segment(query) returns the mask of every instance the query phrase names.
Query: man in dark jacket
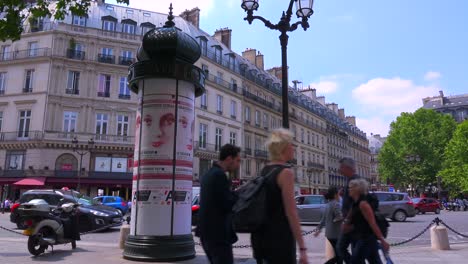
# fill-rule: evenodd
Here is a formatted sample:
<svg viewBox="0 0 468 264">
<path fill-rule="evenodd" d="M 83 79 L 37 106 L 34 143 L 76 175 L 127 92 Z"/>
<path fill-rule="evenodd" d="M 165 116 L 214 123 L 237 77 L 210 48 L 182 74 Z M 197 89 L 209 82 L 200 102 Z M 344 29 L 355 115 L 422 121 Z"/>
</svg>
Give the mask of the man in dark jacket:
<svg viewBox="0 0 468 264">
<path fill-rule="evenodd" d="M 352 198 L 349 195 L 349 191 L 348 186 L 350 181 L 361 177 L 355 173 L 356 169 L 355 161 L 351 158 L 345 157 L 340 160 L 340 173 L 346 177 L 346 183 L 343 194 L 342 201 L 342 214 L 344 218 L 342 231 L 339 237 L 337 244 L 337 253 L 341 259 L 343 259 L 346 263 L 350 263 L 351 259 L 350 254 L 348 250 L 349 245 L 352 243 L 350 227 L 347 221 L 349 221 L 348 214 L 352 206 L 353 202 Z"/>
<path fill-rule="evenodd" d="M 240 167 L 240 148 L 230 144 L 226 144 L 220 148 L 219 162 L 214 163 L 212 168 L 201 178 L 199 220 L 196 235 L 199 236 L 204 250 L 211 264 L 230 264 L 234 263 L 233 258 L 232 244 L 237 241 L 237 237 L 232 227 L 232 207 L 236 200 L 236 195 L 232 192 L 230 181 L 225 172 L 234 172 Z"/>
</svg>

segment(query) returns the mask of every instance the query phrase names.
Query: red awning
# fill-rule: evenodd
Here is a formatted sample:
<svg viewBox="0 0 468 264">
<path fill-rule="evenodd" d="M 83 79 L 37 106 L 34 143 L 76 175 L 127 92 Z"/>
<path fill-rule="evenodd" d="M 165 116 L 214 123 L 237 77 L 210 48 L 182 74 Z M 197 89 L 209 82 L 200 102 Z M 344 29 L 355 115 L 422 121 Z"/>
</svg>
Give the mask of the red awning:
<svg viewBox="0 0 468 264">
<path fill-rule="evenodd" d="M 13 184 L 13 185 L 20 186 L 44 186 L 45 181 L 45 177 L 30 177 L 26 178 L 25 178 L 14 183 Z"/>
</svg>

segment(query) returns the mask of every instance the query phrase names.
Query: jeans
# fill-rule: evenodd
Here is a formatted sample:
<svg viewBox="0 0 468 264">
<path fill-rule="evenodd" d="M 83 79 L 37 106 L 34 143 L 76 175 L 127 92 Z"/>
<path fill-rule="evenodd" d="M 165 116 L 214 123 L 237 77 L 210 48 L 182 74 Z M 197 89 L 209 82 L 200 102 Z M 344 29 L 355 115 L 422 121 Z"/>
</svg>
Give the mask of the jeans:
<svg viewBox="0 0 468 264">
<path fill-rule="evenodd" d="M 228 242 L 208 241 L 202 238 L 201 239 L 202 246 L 210 263 L 213 264 L 232 264 L 234 263 L 232 246 L 233 245 Z"/>
<path fill-rule="evenodd" d="M 352 241 L 351 234 L 352 233 L 346 233 L 346 234 L 342 232 L 339 237 L 338 240 L 335 251 L 337 256 L 343 261 L 347 264 L 351 264 L 351 256 L 348 250 L 348 248 Z"/>
<path fill-rule="evenodd" d="M 351 261 L 352 264 L 366 264 L 365 260 L 367 260 L 369 264 L 382 264 L 378 251 L 378 243 L 376 237 L 373 235 L 369 236 L 369 237 L 356 240 L 352 248 L 352 252 Z"/>
<path fill-rule="evenodd" d="M 343 261 L 339 255 L 337 253 L 337 239 L 329 239 L 327 238 L 330 243 L 331 244 L 333 248 L 335 253 L 335 257 L 331 259 L 324 263 L 327 264 L 342 264 L 343 262 Z"/>
</svg>

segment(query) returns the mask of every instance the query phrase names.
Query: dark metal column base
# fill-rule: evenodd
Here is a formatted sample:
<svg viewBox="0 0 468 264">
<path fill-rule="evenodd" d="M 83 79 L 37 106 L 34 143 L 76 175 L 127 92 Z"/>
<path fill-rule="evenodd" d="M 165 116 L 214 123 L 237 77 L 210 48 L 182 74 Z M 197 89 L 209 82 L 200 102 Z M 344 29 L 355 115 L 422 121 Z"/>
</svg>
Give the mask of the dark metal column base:
<svg viewBox="0 0 468 264">
<path fill-rule="evenodd" d="M 165 236 L 135 236 L 129 235 L 125 243 L 123 257 L 126 259 L 138 261 L 158 262 L 177 261 L 190 259 L 194 258 L 196 254 L 195 249 L 195 245 L 192 234 L 187 235 Z"/>
</svg>

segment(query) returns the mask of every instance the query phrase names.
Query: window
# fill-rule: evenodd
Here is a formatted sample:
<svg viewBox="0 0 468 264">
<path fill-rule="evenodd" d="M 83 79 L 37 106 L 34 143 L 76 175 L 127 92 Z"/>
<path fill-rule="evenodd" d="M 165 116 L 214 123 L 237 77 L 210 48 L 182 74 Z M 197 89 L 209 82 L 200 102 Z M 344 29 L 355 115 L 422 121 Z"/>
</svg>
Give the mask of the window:
<svg viewBox="0 0 468 264">
<path fill-rule="evenodd" d="M 146 12 L 144 12 L 143 15 L 145 17 L 149 17 L 152 15 L 150 13 Z"/>
<path fill-rule="evenodd" d="M 133 57 L 133 52 L 129 50 L 123 50 L 122 52 L 122 56 L 123 58 L 132 59 Z"/>
<path fill-rule="evenodd" d="M 127 77 L 126 76 L 122 76 L 121 78 L 120 76 L 119 89 L 119 98 L 122 99 L 130 99 L 130 93 L 128 85 Z"/>
<path fill-rule="evenodd" d="M 215 151 L 219 151 L 222 145 L 222 129 L 220 128 L 216 128 L 215 135 Z"/>
<path fill-rule="evenodd" d="M 223 80 L 223 73 L 218 71 L 217 74 L 216 79 L 215 77 L 215 81 L 217 84 L 221 84 Z"/>
<path fill-rule="evenodd" d="M 113 6 L 108 5 L 107 4 L 106 9 L 109 10 L 113 11 L 114 10 Z"/>
<path fill-rule="evenodd" d="M 115 22 L 113 21 L 107 20 L 103 20 L 102 23 L 103 23 L 102 25 L 102 29 L 106 31 L 115 31 L 116 27 L 115 26 Z"/>
<path fill-rule="evenodd" d="M 199 138 L 199 147 L 202 148 L 206 148 L 207 138 L 207 134 L 208 126 L 206 124 L 200 123 Z"/>
<path fill-rule="evenodd" d="M 222 59 L 222 50 L 220 46 L 216 46 L 215 49 L 215 60 L 217 63 L 221 63 Z"/>
<path fill-rule="evenodd" d="M 126 13 L 129 14 L 133 14 L 134 12 L 134 11 L 130 9 L 126 9 Z"/>
<path fill-rule="evenodd" d="M 236 133 L 234 132 L 230 132 L 230 144 L 235 145 L 236 145 Z"/>
<path fill-rule="evenodd" d="M 251 117 L 250 107 L 246 106 L 245 109 L 245 119 L 248 123 L 249 121 L 250 123 Z"/>
<path fill-rule="evenodd" d="M 128 135 L 129 121 L 129 117 L 125 115 L 117 115 L 117 135 L 126 137 Z"/>
<path fill-rule="evenodd" d="M 305 129 L 301 128 L 301 142 L 304 143 L 305 133 L 304 135 L 304 130 Z"/>
<path fill-rule="evenodd" d="M 249 159 L 247 159 L 245 160 L 246 164 L 245 163 L 246 170 L 246 174 L 249 175 L 250 175 L 251 171 L 251 160 Z"/>
<path fill-rule="evenodd" d="M 237 82 L 236 80 L 231 78 L 230 88 L 235 92 L 237 92 Z"/>
<path fill-rule="evenodd" d="M 259 174 L 261 169 L 261 165 L 262 165 L 260 161 L 256 161 L 256 174 Z"/>
<path fill-rule="evenodd" d="M 7 73 L 5 72 L 0 72 L 0 95 L 5 94 L 6 86 L 6 79 Z"/>
<path fill-rule="evenodd" d="M 255 139 L 254 145 L 255 143 L 255 150 L 261 150 L 261 144 L 262 146 L 261 141 L 261 139 L 257 137 Z"/>
<path fill-rule="evenodd" d="M 28 92 L 32 92 L 33 86 L 34 74 L 34 70 L 32 69 L 28 69 L 30 70 L 26 70 L 25 75 L 25 83 L 23 92 L 28 93 Z"/>
<path fill-rule="evenodd" d="M 222 114 L 223 112 L 223 97 L 221 95 L 217 95 L 217 101 L 216 99 L 217 105 L 217 112 L 218 114 Z"/>
<path fill-rule="evenodd" d="M 153 29 L 155 27 L 149 26 L 142 26 L 141 29 L 142 35 L 144 35 L 149 31 Z"/>
<path fill-rule="evenodd" d="M 25 152 L 23 151 L 13 151 L 11 152 L 7 152 L 6 156 L 7 164 L 7 169 L 10 170 L 23 170 L 24 164 L 24 160 Z"/>
<path fill-rule="evenodd" d="M 207 65 L 203 64 L 202 63 L 202 68 L 203 72 L 209 72 L 209 67 Z"/>
<path fill-rule="evenodd" d="M 107 134 L 108 122 L 108 116 L 107 114 L 97 113 L 96 116 L 96 130 L 95 130 L 97 135 L 105 135 Z"/>
<path fill-rule="evenodd" d="M 84 26 L 82 27 L 86 26 L 86 17 L 77 16 L 73 15 L 72 21 L 73 25 L 80 26 Z"/>
<path fill-rule="evenodd" d="M 292 127 L 293 138 L 296 139 L 297 133 L 296 127 L 294 124 Z"/>
<path fill-rule="evenodd" d="M 66 111 L 65 113 L 64 111 L 63 128 L 63 132 L 75 132 L 76 130 L 76 126 L 77 118 L 78 114 L 75 112 L 70 112 Z"/>
<path fill-rule="evenodd" d="M 276 127 L 276 120 L 272 115 L 271 120 L 271 129 L 275 129 Z"/>
<path fill-rule="evenodd" d="M 102 74 L 99 77 L 98 96 L 101 97 L 110 97 L 110 93 L 111 77 L 110 75 Z"/>
<path fill-rule="evenodd" d="M 256 126 L 260 126 L 261 119 L 260 114 L 260 113 L 257 109 L 255 112 L 255 124 Z"/>
<path fill-rule="evenodd" d="M 29 44 L 28 42 L 29 51 L 29 55 L 30 57 L 34 57 L 38 55 L 38 42 L 30 42 Z"/>
<path fill-rule="evenodd" d="M 112 56 L 113 54 L 113 50 L 114 49 L 105 47 L 103 48 L 102 49 L 102 54 L 108 56 Z"/>
<path fill-rule="evenodd" d="M 68 74 L 68 78 L 66 92 L 68 94 L 79 94 L 79 86 L 80 72 L 76 71 L 69 71 Z"/>
<path fill-rule="evenodd" d="M 233 70 L 235 69 L 235 56 L 232 54 L 228 56 L 228 65 L 229 65 L 228 67 Z"/>
<path fill-rule="evenodd" d="M 9 60 L 11 57 L 10 49 L 10 45 L 6 45 L 2 46 L 1 52 L 0 56 L 1 54 L 0 60 Z"/>
<path fill-rule="evenodd" d="M 134 24 L 124 23 L 122 25 L 122 32 L 124 33 L 131 34 L 135 34 L 135 28 L 136 28 Z"/>
<path fill-rule="evenodd" d="M 250 135 L 245 135 L 245 148 L 247 149 L 251 149 L 251 139 Z"/>
<path fill-rule="evenodd" d="M 2 130 L 3 116 L 3 112 L 0 112 L 0 133 Z"/>
<path fill-rule="evenodd" d="M 200 104 L 201 106 L 200 107 L 206 110 L 207 108 L 207 96 L 206 92 L 202 94 L 200 100 L 201 103 Z"/>
<path fill-rule="evenodd" d="M 305 152 L 303 151 L 301 151 L 301 154 L 302 166 L 305 166 Z"/>
<path fill-rule="evenodd" d="M 237 113 L 236 115 L 237 109 L 237 105 L 236 101 L 232 100 L 231 103 L 231 118 L 232 118 L 236 119 Z"/>
<path fill-rule="evenodd" d="M 29 136 L 30 123 L 31 115 L 31 110 L 23 110 L 19 112 L 19 117 L 18 136 L 20 138 L 28 138 Z"/>
<path fill-rule="evenodd" d="M 201 48 L 201 52 L 203 56 L 207 56 L 207 39 L 204 37 L 200 37 L 199 40 L 200 40 L 199 43 Z"/>
<path fill-rule="evenodd" d="M 307 144 L 311 145 L 310 144 L 310 135 L 311 137 L 310 131 L 307 131 Z"/>
<path fill-rule="evenodd" d="M 263 115 L 263 126 L 266 130 L 268 127 L 268 122 L 269 124 L 268 120 L 269 122 L 268 116 L 265 112 Z"/>
</svg>

